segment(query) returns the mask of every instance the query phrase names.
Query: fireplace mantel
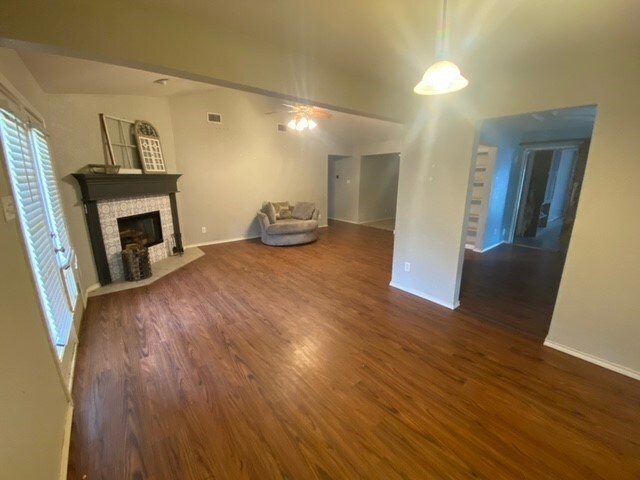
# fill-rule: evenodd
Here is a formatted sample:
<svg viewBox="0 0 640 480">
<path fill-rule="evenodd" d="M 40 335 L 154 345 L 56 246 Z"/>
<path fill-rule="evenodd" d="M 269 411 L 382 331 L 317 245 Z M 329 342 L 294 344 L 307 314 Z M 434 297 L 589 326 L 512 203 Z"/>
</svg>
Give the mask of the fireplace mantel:
<svg viewBox="0 0 640 480">
<path fill-rule="evenodd" d="M 183 249 L 175 194 L 178 192 L 177 184 L 180 174 L 90 174 L 76 173 L 72 176 L 77 180 L 79 185 L 95 263 L 101 285 L 106 285 L 112 282 L 100 222 L 98 207 L 97 203 L 100 201 L 124 198 L 164 195 L 169 196 L 175 241 L 174 253 L 183 253 Z"/>
<path fill-rule="evenodd" d="M 174 193 L 178 192 L 177 186 L 177 182 L 181 174 L 86 174 L 77 173 L 73 174 L 80 186 L 83 200 L 87 201 L 150 195 L 157 195 Z"/>
</svg>

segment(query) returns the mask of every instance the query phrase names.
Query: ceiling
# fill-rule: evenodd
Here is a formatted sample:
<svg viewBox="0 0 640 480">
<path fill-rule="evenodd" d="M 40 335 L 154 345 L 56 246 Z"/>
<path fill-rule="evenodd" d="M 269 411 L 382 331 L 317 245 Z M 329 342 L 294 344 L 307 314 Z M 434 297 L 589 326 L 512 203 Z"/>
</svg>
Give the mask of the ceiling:
<svg viewBox="0 0 640 480">
<path fill-rule="evenodd" d="M 67 93 L 80 94 L 99 94 L 132 95 L 159 97 L 166 97 L 198 91 L 217 87 L 202 83 L 141 70 L 92 61 L 31 51 L 17 51 L 21 58 L 43 90 L 48 93 L 61 94 Z M 170 79 L 165 86 L 153 82 L 162 78 Z"/>
<path fill-rule="evenodd" d="M 521 133 L 530 132 L 569 130 L 584 130 L 590 132 L 594 125 L 597 112 L 597 106 L 583 106 L 577 107 L 530 113 L 521 115 L 504 117 L 487 120 L 485 123 L 491 126 L 491 128 L 498 128 Z"/>
<path fill-rule="evenodd" d="M 21 58 L 40 86 L 48 94 L 91 94 L 114 95 L 134 95 L 166 98 L 213 89 L 225 88 L 209 84 L 173 77 L 136 69 L 69 57 L 29 51 L 17 51 Z M 354 145 L 400 139 L 402 125 L 394 123 L 331 110 L 332 118 L 318 121 L 320 130 L 330 134 L 334 140 L 347 144 Z M 265 114 L 276 123 L 286 123 L 293 117 L 280 99 L 272 98 L 266 100 Z M 153 82 L 161 78 L 168 78 L 166 85 L 160 85 Z"/>
<path fill-rule="evenodd" d="M 345 85 L 366 85 L 367 97 L 363 100 L 354 95 L 353 105 L 334 104 L 345 109 L 361 109 L 372 95 L 382 91 L 387 99 L 394 95 L 412 97 L 411 90 L 435 56 L 438 25 L 442 4 L 439 0 L 244 0 L 235 2 L 219 0 L 137 0 L 131 4 L 137 8 L 126 23 L 121 16 L 111 20 L 110 27 L 139 25 L 142 37 L 122 35 L 139 43 L 162 44 L 166 48 L 177 45 L 176 55 L 186 57 L 184 72 L 199 72 L 189 64 L 192 60 L 184 49 L 189 47 L 189 32 L 199 32 L 192 41 L 199 41 L 195 63 L 215 65 L 216 83 L 231 85 L 238 77 L 240 85 L 314 99 L 311 93 L 298 93 L 294 87 L 305 80 L 303 75 L 292 75 L 290 86 L 274 75 L 262 85 L 258 70 L 251 84 L 252 66 L 245 63 L 243 52 L 253 49 L 264 53 L 264 57 L 291 64 L 294 72 L 316 71 L 345 76 Z M 463 74 L 473 83 L 500 69 L 538 68 L 549 70 L 561 68 L 575 56 L 588 60 L 597 49 L 601 58 L 613 58 L 611 66 L 621 59 L 632 61 L 640 54 L 640 41 L 637 25 L 640 14 L 640 0 L 614 0 L 607 2 L 576 0 L 449 0 L 448 44 L 447 56 L 461 66 Z M 47 91 L 62 92 L 73 86 L 73 92 L 82 92 L 81 79 L 94 91 L 167 96 L 182 93 L 198 86 L 176 80 L 163 90 L 146 85 L 151 76 L 139 71 L 137 79 L 127 76 L 131 82 L 117 92 L 101 72 L 102 64 L 90 65 L 69 59 L 39 57 L 34 53 L 24 53 L 23 58 Z M 96 26 L 93 50 L 82 53 L 80 43 L 73 53 L 90 58 L 106 58 L 123 64 L 136 65 L 136 54 L 120 58 L 101 54 L 95 44 L 97 38 L 118 36 L 118 31 L 104 31 Z M 208 42 L 235 55 L 216 63 L 216 56 L 204 58 Z M 116 10 L 126 4 L 127 0 L 111 0 L 112 6 L 107 8 L 100 1 L 103 10 Z M 94 33 L 82 31 L 71 38 L 80 41 Z M 180 61 L 173 66 L 160 57 L 159 64 L 181 70 Z M 147 54 L 144 65 L 154 65 L 154 54 Z M 143 45 L 130 44 L 131 51 L 145 52 Z M 324 100 L 333 96 L 325 91 L 318 97 Z M 32 43 L 31 48 L 37 50 L 44 47 Z M 156 25 L 164 20 L 162 30 Z M 174 31 L 166 26 L 177 25 Z"/>
<path fill-rule="evenodd" d="M 312 0 L 244 0 L 240 2 L 217 0 L 136 0 L 140 4 L 181 21 L 187 18 L 201 22 L 213 33 L 212 41 L 243 39 L 246 44 L 263 44 L 284 52 L 292 59 L 296 57 L 318 60 L 354 75 L 364 83 L 369 79 L 409 92 L 435 56 L 437 27 L 442 6 L 439 0 Z M 578 52 L 589 52 L 596 47 L 619 54 L 623 48 L 640 53 L 637 22 L 640 17 L 640 0 L 617 0 L 609 2 L 587 2 L 580 0 L 449 0 L 449 27 L 448 56 L 459 64 L 472 83 L 476 72 L 482 68 L 517 67 L 519 61 L 552 65 L 561 68 L 565 60 Z M 167 76 L 133 69 L 30 51 L 21 53 L 23 60 L 45 91 L 52 93 L 93 93 L 141 95 L 167 97 L 204 89 L 213 86 L 173 77 L 165 87 L 153 84 L 153 80 Z M 534 119 L 529 128 L 537 128 L 542 121 Z M 546 123 L 565 122 L 555 118 L 545 118 Z M 638 55 L 628 55 L 631 62 Z"/>
<path fill-rule="evenodd" d="M 196 16 L 212 30 L 225 31 L 296 54 L 319 59 L 390 85 L 399 85 L 415 79 L 433 61 L 436 49 L 435 40 L 442 4 L 440 0 L 268 0 L 225 1 L 221 0 L 138 0 L 155 9 L 164 9 L 175 14 Z M 638 20 L 640 16 L 640 2 L 633 0 L 593 1 L 575 0 L 449 0 L 449 56 L 464 66 L 482 62 L 513 62 L 525 55 L 530 60 L 539 56 L 541 60 L 552 55 L 564 56 L 586 44 L 638 47 Z"/>
</svg>

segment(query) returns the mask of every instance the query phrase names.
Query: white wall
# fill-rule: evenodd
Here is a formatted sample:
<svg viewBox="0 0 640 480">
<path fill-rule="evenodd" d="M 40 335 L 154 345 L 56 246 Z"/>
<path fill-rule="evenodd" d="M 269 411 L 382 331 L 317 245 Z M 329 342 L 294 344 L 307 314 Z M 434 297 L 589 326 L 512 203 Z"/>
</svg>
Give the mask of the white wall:
<svg viewBox="0 0 640 480">
<path fill-rule="evenodd" d="M 640 175 L 640 163 L 636 161 L 640 145 L 636 119 L 640 103 L 635 87 L 640 79 L 640 64 L 626 61 L 628 55 L 600 48 L 595 40 L 593 45 L 584 45 L 549 76 L 544 69 L 529 67 L 525 60 L 511 72 L 484 71 L 477 65 L 471 87 L 456 94 L 424 100 L 422 109 L 407 128 L 401 165 L 399 197 L 392 283 L 450 306 L 457 304 L 463 248 L 463 222 L 469 182 L 471 158 L 476 142 L 476 127 L 481 119 L 579 105 L 598 104 L 598 113 L 577 216 L 549 334 L 546 339 L 640 373 L 640 356 L 637 352 L 640 335 L 640 306 L 635 300 L 640 257 L 635 254 L 640 225 L 628 220 L 634 218 L 638 203 L 637 179 Z M 403 272 L 404 261 L 413 262 L 411 273 Z M 602 231 L 612 232 L 604 242 Z"/>
<path fill-rule="evenodd" d="M 77 172 L 88 164 L 106 162 L 98 113 L 102 113 L 133 120 L 147 120 L 155 126 L 159 133 L 168 172 L 173 173 L 177 172 L 172 123 L 167 99 L 158 98 L 118 95 L 47 95 L 46 99 L 47 113 L 47 127 L 51 135 L 51 140 L 58 177 L 61 178 L 60 186 L 68 225 L 81 267 L 81 283 L 83 290 L 98 282 L 97 276 L 78 184 L 71 174 Z M 181 189 L 181 181 L 177 184 Z"/>
<path fill-rule="evenodd" d="M 3 273 L 0 277 L 0 368 L 0 403 L 2 410 L 0 417 L 0 468 L 3 478 L 50 480 L 58 479 L 66 464 L 63 451 L 67 422 L 72 409 L 66 395 L 66 389 L 57 365 L 57 360 L 49 338 L 18 222 L 14 220 L 7 222 L 0 215 L 0 256 Z M 43 95 L 14 52 L 0 49 L 0 81 L 4 84 L 12 83 L 41 114 L 44 110 Z M 10 195 L 11 191 L 4 157 L 0 152 L 0 196 Z"/>
<path fill-rule="evenodd" d="M 491 194 L 484 237 L 481 241 L 480 249 L 489 248 L 505 240 L 508 235 L 510 222 L 513 211 L 517 189 L 517 175 L 513 176 L 512 169 L 517 167 L 517 163 L 521 133 L 503 128 L 495 128 L 490 121 L 483 123 L 480 135 L 480 143 L 497 146 L 497 155 Z"/>
<path fill-rule="evenodd" d="M 400 156 L 396 153 L 372 155 L 364 155 L 361 159 L 358 219 L 359 223 L 391 218 L 395 218 L 398 183 Z"/>
<path fill-rule="evenodd" d="M 329 197 L 328 202 L 332 205 L 329 209 L 329 218 L 355 223 L 358 223 L 359 194 L 360 180 L 360 158 L 351 156 L 329 156 L 329 173 L 328 178 L 329 186 Z"/>
<path fill-rule="evenodd" d="M 314 130 L 302 132 L 291 131 L 277 132 L 278 117 L 264 114 L 273 110 L 273 100 L 264 96 L 221 88 L 207 91 L 172 97 L 170 103 L 179 173 L 184 174 L 180 181 L 181 224 L 186 245 L 206 243 L 258 236 L 260 231 L 256 219 L 256 213 L 263 201 L 313 201 L 319 207 L 321 214 L 320 224 L 326 224 L 327 210 L 328 154 L 343 151 L 320 126 Z M 206 122 L 206 112 L 222 113 L 223 123 L 219 125 Z M 201 227 L 208 229 L 202 234 Z"/>
</svg>

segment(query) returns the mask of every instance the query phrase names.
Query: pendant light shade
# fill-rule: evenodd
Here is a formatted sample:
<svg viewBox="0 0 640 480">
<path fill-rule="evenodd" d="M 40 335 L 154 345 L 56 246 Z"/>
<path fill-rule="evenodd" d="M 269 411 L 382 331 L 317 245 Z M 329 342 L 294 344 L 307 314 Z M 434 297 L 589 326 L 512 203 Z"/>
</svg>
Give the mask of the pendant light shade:
<svg viewBox="0 0 640 480">
<path fill-rule="evenodd" d="M 454 63 L 447 61 L 438 61 L 428 68 L 420 82 L 414 88 L 414 93 L 422 95 L 434 95 L 454 92 L 465 88 L 469 83 L 467 79 L 461 75 L 460 70 Z"/>
<path fill-rule="evenodd" d="M 414 88 L 414 93 L 422 95 L 436 95 L 454 92 L 464 88 L 470 83 L 467 79 L 461 75 L 460 70 L 456 64 L 452 62 L 444 60 L 439 60 L 428 68 L 420 82 Z M 447 0 L 443 0 L 442 20 L 441 21 L 438 54 L 438 58 L 442 59 L 445 58 L 446 33 L 447 29 Z"/>
</svg>

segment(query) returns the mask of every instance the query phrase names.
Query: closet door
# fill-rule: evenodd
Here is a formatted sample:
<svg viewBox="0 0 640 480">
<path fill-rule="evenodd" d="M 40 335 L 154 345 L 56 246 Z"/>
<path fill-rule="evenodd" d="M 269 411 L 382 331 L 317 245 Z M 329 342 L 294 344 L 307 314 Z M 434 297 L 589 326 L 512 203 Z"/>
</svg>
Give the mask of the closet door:
<svg viewBox="0 0 640 480">
<path fill-rule="evenodd" d="M 472 179 L 472 184 L 469 211 L 467 220 L 466 241 L 466 247 L 478 251 L 482 251 L 484 244 L 484 237 L 489 206 L 497 153 L 497 146 L 479 145 L 477 153 L 474 171 Z"/>
</svg>

